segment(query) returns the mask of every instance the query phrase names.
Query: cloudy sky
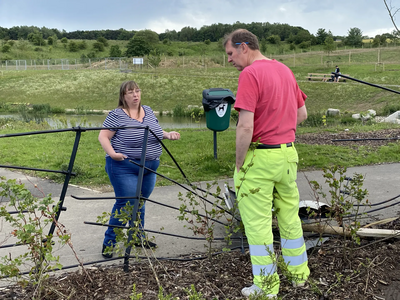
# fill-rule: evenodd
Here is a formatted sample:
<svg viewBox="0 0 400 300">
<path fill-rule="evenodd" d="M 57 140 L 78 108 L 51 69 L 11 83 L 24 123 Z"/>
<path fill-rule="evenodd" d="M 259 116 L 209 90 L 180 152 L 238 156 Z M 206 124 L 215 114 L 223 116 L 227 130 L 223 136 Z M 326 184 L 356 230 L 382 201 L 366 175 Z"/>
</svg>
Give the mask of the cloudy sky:
<svg viewBox="0 0 400 300">
<path fill-rule="evenodd" d="M 180 31 L 185 25 L 199 29 L 203 26 L 219 23 L 232 24 L 238 21 L 244 23 L 258 22 L 285 23 L 294 26 L 300 26 L 315 34 L 320 27 L 330 31 L 335 35 L 345 36 L 350 28 L 357 27 L 367 36 L 393 31 L 394 27 L 390 19 L 383 0 L 327 0 L 323 1 L 317 0 L 213 0 L 117 0 L 110 1 L 103 0 L 0 0 L 0 27 L 8 28 L 22 25 L 62 29 L 68 32 L 78 30 L 124 29 L 129 30 L 135 30 L 150 29 L 162 34 L 166 29 Z M 400 8 L 400 0 L 387 0 L 394 8 Z M 399 28 L 400 22 L 400 11 L 396 21 Z"/>
</svg>

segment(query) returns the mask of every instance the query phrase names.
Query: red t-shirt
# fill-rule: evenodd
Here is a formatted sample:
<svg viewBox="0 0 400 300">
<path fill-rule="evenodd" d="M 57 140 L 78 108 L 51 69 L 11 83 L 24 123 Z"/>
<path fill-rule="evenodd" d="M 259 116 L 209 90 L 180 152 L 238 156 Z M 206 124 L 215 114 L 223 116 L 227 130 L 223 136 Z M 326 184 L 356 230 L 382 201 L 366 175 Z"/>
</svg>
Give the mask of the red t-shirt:
<svg viewBox="0 0 400 300">
<path fill-rule="evenodd" d="M 249 66 L 244 69 L 239 76 L 238 87 L 234 108 L 239 111 L 242 109 L 250 111 L 254 113 L 254 127 L 252 141 L 253 143 L 260 139 L 260 143 L 273 145 L 293 142 L 295 139 L 295 135 L 297 119 L 297 110 L 305 104 L 306 95 L 300 89 L 291 70 L 283 64 L 275 60 L 256 60 Z"/>
</svg>

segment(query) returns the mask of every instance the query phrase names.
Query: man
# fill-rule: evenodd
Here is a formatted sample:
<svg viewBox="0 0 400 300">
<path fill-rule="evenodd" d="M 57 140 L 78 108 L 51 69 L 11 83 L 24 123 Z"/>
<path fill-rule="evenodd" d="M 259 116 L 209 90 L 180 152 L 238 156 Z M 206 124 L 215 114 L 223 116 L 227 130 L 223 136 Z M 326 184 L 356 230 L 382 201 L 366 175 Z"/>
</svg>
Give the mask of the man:
<svg viewBox="0 0 400 300">
<path fill-rule="evenodd" d="M 296 125 L 308 118 L 305 103 L 306 96 L 300 89 L 291 70 L 281 63 L 267 58 L 261 54 L 256 36 L 245 29 L 238 29 L 225 37 L 224 45 L 229 61 L 240 71 L 235 107 L 239 112 L 236 136 L 236 164 L 234 180 L 239 209 L 249 244 L 253 275 L 253 285 L 242 289 L 242 295 L 247 296 L 260 293 L 273 298 L 279 293 L 279 278 L 276 272 L 276 260 L 273 247 L 272 220 L 272 204 L 276 213 L 280 230 L 282 255 L 290 273 L 294 286 L 303 286 L 309 275 L 308 262 L 301 224 L 298 214 L 299 204 L 299 195 L 296 183 L 298 156 L 294 145 Z M 256 149 L 250 146 L 252 142 L 257 145 Z"/>
<path fill-rule="evenodd" d="M 337 74 L 334 75 L 334 80 L 335 82 L 339 82 L 340 76 L 339 77 L 340 72 L 340 68 L 336 65 L 335 67 L 335 71 L 333 71 Z"/>
</svg>

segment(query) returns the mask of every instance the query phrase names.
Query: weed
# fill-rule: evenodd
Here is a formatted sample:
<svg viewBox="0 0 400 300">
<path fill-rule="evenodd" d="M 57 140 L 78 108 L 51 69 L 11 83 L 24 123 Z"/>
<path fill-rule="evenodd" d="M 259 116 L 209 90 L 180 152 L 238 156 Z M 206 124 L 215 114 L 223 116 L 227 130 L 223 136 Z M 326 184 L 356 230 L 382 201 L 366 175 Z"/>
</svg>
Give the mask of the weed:
<svg viewBox="0 0 400 300">
<path fill-rule="evenodd" d="M 41 299 L 42 288 L 44 279 L 48 277 L 47 272 L 57 269 L 61 269 L 62 265 L 59 262 L 59 257 L 53 255 L 53 236 L 44 233 L 46 226 L 54 221 L 57 207 L 51 208 L 53 201 L 49 194 L 40 199 L 33 196 L 30 191 L 26 189 L 24 185 L 16 182 L 16 180 L 7 180 L 3 177 L 0 182 L 1 189 L 0 194 L 2 200 L 8 200 L 8 202 L 0 207 L 0 215 L 5 222 L 9 223 L 12 229 L 10 239 L 17 239 L 16 244 L 27 246 L 27 251 L 21 255 L 12 257 L 5 256 L 0 259 L 0 274 L 3 276 L 16 278 L 19 284 L 24 285 L 31 284 L 36 286 L 34 294 L 37 299 Z M 60 232 L 58 236 L 62 244 L 68 243 L 71 237 Z M 21 275 L 24 271 L 29 271 L 26 278 Z M 16 212 L 10 212 L 8 208 L 12 209 Z M 42 193 L 37 186 L 34 186 Z"/>
<path fill-rule="evenodd" d="M 178 193 L 178 198 L 182 203 L 179 209 L 180 213 L 178 220 L 187 222 L 190 225 L 183 225 L 194 232 L 195 235 L 203 235 L 207 243 L 205 246 L 207 249 L 208 258 L 211 259 L 213 250 L 212 245 L 214 241 L 215 227 L 217 221 L 227 214 L 226 210 L 220 207 L 221 202 L 220 198 L 221 190 L 216 181 L 211 184 L 207 183 L 207 187 L 206 192 L 201 195 L 197 194 L 199 190 L 196 190 L 196 187 L 192 186 L 195 190 L 194 192 L 188 191 L 185 198 L 182 193 Z M 212 202 L 206 199 L 210 194 L 216 200 Z M 216 192 L 212 193 L 210 192 L 213 187 L 216 187 Z"/>
<path fill-rule="evenodd" d="M 351 251 L 355 244 L 360 245 L 360 239 L 356 232 L 361 226 L 360 221 L 361 215 L 360 210 L 362 206 L 370 205 L 366 196 L 368 195 L 368 191 L 362 188 L 364 179 L 363 175 L 355 173 L 351 179 L 345 175 L 347 168 L 334 165 L 331 167 L 323 169 L 323 176 L 329 187 L 329 198 L 323 190 L 321 185 L 315 181 L 310 182 L 314 192 L 318 194 L 330 204 L 329 211 L 327 215 L 329 219 L 334 220 L 341 226 L 345 237 L 349 235 L 351 239 Z M 347 254 L 346 248 L 342 250 L 345 258 Z M 350 250 L 350 257 L 352 253 Z"/>
</svg>

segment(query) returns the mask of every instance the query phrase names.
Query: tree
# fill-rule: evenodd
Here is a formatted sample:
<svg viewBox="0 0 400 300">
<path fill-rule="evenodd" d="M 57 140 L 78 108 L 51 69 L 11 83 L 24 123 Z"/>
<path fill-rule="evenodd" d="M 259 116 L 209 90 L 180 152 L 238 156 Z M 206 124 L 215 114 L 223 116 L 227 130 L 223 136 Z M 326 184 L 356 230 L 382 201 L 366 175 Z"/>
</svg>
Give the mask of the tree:
<svg viewBox="0 0 400 300">
<path fill-rule="evenodd" d="M 46 44 L 42 34 L 38 32 L 32 33 L 34 32 L 30 33 L 29 32 L 27 39 L 35 45 L 38 46 L 42 46 Z"/>
<path fill-rule="evenodd" d="M 281 39 L 279 35 L 272 35 L 268 37 L 267 40 L 268 42 L 272 44 L 276 44 L 279 45 L 281 41 Z"/>
<path fill-rule="evenodd" d="M 139 38 L 146 42 L 147 42 L 148 45 L 153 45 L 158 43 L 159 41 L 159 37 L 157 33 L 151 30 L 145 29 L 147 30 L 141 30 L 135 33 L 134 38 L 138 39 Z"/>
<path fill-rule="evenodd" d="M 98 37 L 96 41 L 103 44 L 106 48 L 107 46 L 108 48 L 109 44 L 107 39 L 103 37 Z"/>
<path fill-rule="evenodd" d="M 395 16 L 400 9 L 397 9 L 391 6 L 391 2 L 390 4 L 390 8 L 386 0 L 383 0 L 389 14 L 391 20 L 395 28 L 395 30 L 394 32 L 397 37 L 400 37 L 400 31 L 395 22 Z"/>
<path fill-rule="evenodd" d="M 329 34 L 324 30 L 326 29 L 320 28 L 317 31 L 316 35 L 317 43 L 318 44 L 325 44 L 325 42 Z"/>
<path fill-rule="evenodd" d="M 28 41 L 21 38 L 18 41 L 18 43 L 16 45 L 17 48 L 22 51 L 27 51 L 30 47 L 30 45 Z"/>
<path fill-rule="evenodd" d="M 6 53 L 10 51 L 11 49 L 11 45 L 7 43 L 8 44 L 4 44 L 2 47 L 1 51 L 4 53 Z"/>
<path fill-rule="evenodd" d="M 260 44 L 260 49 L 262 53 L 265 53 L 267 50 L 267 42 L 265 38 L 262 38 Z"/>
<path fill-rule="evenodd" d="M 81 50 L 87 49 L 88 45 L 87 47 L 87 43 L 86 40 L 83 40 L 77 43 L 78 44 L 78 48 Z"/>
<path fill-rule="evenodd" d="M 130 39 L 127 45 L 127 49 L 125 53 L 126 57 L 135 57 L 143 56 L 149 54 L 151 49 L 150 46 L 147 41 L 144 40 L 140 37 L 135 37 L 131 39 Z"/>
<path fill-rule="evenodd" d="M 68 43 L 68 39 L 65 37 L 64 37 L 61 39 L 61 43 L 65 44 Z"/>
<path fill-rule="evenodd" d="M 48 45 L 53 45 L 54 43 L 54 38 L 51 36 L 47 38 L 47 41 Z"/>
<path fill-rule="evenodd" d="M 348 32 L 348 35 L 345 39 L 345 45 L 359 47 L 361 47 L 363 42 L 363 37 L 362 32 L 360 29 L 355 27 L 356 28 L 350 28 Z"/>
<path fill-rule="evenodd" d="M 95 51 L 100 52 L 104 51 L 105 48 L 103 43 L 99 42 L 94 42 L 92 46 Z"/>
<path fill-rule="evenodd" d="M 156 49 L 152 49 L 154 50 L 151 50 L 148 56 L 149 63 L 155 67 L 158 67 L 161 61 L 161 56 L 160 52 Z"/>
<path fill-rule="evenodd" d="M 324 50 L 328 53 L 330 53 L 335 50 L 335 46 L 333 38 L 331 35 L 328 35 L 325 40 L 324 43 Z"/>
<path fill-rule="evenodd" d="M 68 45 L 68 50 L 71 52 L 78 52 L 79 48 L 78 49 L 78 44 L 74 41 L 70 41 L 70 43 Z"/>
<path fill-rule="evenodd" d="M 112 45 L 110 49 L 109 56 L 112 57 L 122 57 L 122 52 L 119 47 L 118 45 Z"/>
<path fill-rule="evenodd" d="M 303 49 L 307 49 L 311 47 L 311 41 L 304 41 L 299 44 L 299 48 Z"/>
</svg>

